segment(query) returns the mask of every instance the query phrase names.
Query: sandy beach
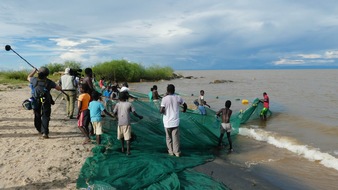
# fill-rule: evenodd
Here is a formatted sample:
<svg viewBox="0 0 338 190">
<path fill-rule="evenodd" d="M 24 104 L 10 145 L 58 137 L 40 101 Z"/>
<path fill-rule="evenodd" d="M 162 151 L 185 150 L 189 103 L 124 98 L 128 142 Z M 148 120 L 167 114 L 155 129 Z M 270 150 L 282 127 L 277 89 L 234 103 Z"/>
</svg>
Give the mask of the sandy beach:
<svg viewBox="0 0 338 190">
<path fill-rule="evenodd" d="M 50 124 L 50 139 L 41 139 L 34 126 L 33 119 L 33 111 L 24 109 L 21 104 L 24 100 L 28 98 L 30 91 L 28 87 L 17 88 L 2 85 L 0 88 L 0 103 L 2 106 L 0 120 L 0 147 L 1 145 L 0 159 L 0 189 L 76 189 L 76 180 L 80 170 L 85 160 L 91 153 L 91 148 L 95 145 L 91 144 L 87 145 L 82 145 L 83 138 L 77 127 L 76 120 L 64 119 L 65 102 L 60 97 L 52 108 L 52 112 Z M 55 89 L 53 93 L 58 93 Z"/>
</svg>

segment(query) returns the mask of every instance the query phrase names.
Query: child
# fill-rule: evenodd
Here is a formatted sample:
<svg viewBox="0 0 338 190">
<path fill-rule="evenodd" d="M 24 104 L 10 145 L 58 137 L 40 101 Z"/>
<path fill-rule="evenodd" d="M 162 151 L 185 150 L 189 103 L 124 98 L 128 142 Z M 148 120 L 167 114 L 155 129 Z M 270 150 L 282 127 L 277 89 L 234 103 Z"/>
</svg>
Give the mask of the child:
<svg viewBox="0 0 338 190">
<path fill-rule="evenodd" d="M 88 93 L 89 88 L 87 84 L 81 84 L 80 87 L 80 91 L 81 93 L 78 98 L 78 117 L 77 115 L 78 121 L 78 127 L 82 133 L 85 137 L 86 138 L 83 144 L 86 144 L 90 142 L 89 131 L 88 126 L 90 121 L 90 117 L 88 108 L 89 102 L 91 98 L 89 94 Z"/>
<path fill-rule="evenodd" d="M 106 87 L 105 86 L 105 79 L 103 76 L 99 81 L 99 85 L 102 92 L 104 91 Z"/>
<path fill-rule="evenodd" d="M 99 144 L 101 143 L 102 128 L 102 124 L 101 122 L 102 118 L 101 113 L 103 112 L 108 115 L 112 117 L 115 117 L 105 110 L 104 106 L 101 102 L 97 101 L 100 99 L 100 93 L 96 91 L 93 91 L 92 94 L 93 101 L 90 102 L 89 105 L 88 109 L 90 110 L 90 119 L 92 123 L 94 129 L 94 133 L 96 136 L 96 143 Z"/>
<path fill-rule="evenodd" d="M 109 87 L 103 91 L 103 96 L 105 97 L 104 102 L 106 104 L 104 104 L 107 108 L 107 103 L 110 101 L 112 92 L 112 87 L 111 86 L 107 86 Z"/>
<path fill-rule="evenodd" d="M 260 102 L 262 102 L 264 107 L 263 108 L 260 113 L 260 117 L 262 121 L 263 120 L 266 121 L 267 119 L 267 113 L 269 110 L 269 97 L 265 91 L 263 94 L 263 99 L 260 100 Z"/>
<path fill-rule="evenodd" d="M 229 144 L 230 145 L 229 152 L 231 152 L 233 151 L 231 138 L 230 135 L 232 128 L 230 123 L 230 119 L 232 112 L 231 108 L 230 110 L 231 105 L 231 101 L 229 100 L 228 99 L 225 103 L 225 108 L 220 109 L 216 114 L 217 117 L 221 115 L 222 115 L 222 122 L 220 128 L 220 135 L 219 139 L 218 146 L 221 146 L 222 140 L 225 132 L 226 132 Z"/>
<path fill-rule="evenodd" d="M 204 106 L 208 106 L 210 109 L 210 107 L 206 102 L 204 99 L 204 90 L 200 90 L 200 95 L 198 101 L 198 108 L 201 114 L 202 115 L 206 115 L 206 110 Z"/>
<path fill-rule="evenodd" d="M 148 92 L 149 101 L 152 102 L 153 100 L 153 88 L 151 88 L 149 94 Z"/>
<path fill-rule="evenodd" d="M 160 96 L 158 93 L 157 89 L 157 85 L 153 85 L 152 92 L 152 100 L 155 101 L 159 101 L 161 97 Z"/>
<path fill-rule="evenodd" d="M 140 118 L 141 119 L 144 117 L 139 115 L 135 112 L 135 109 L 131 103 L 127 101 L 128 97 L 128 96 L 127 92 L 120 92 L 119 99 L 121 100 L 115 106 L 113 112 L 116 116 L 117 113 L 118 121 L 117 137 L 121 142 L 121 147 L 122 145 L 121 151 L 124 152 L 124 140 L 126 140 L 127 144 L 127 153 L 125 154 L 129 155 L 130 153 L 130 147 L 131 131 L 130 118 L 130 114 L 128 113 L 132 112 L 135 116 Z"/>
</svg>

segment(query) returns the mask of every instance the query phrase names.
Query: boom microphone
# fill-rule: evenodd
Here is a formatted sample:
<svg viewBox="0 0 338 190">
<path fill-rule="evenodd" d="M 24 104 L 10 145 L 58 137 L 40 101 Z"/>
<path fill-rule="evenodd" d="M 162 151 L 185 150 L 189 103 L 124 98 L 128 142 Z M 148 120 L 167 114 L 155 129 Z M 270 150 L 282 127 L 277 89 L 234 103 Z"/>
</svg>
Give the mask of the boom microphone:
<svg viewBox="0 0 338 190">
<path fill-rule="evenodd" d="M 31 64 L 25 59 L 15 51 L 12 49 L 10 45 L 6 45 L 5 48 L 6 51 L 10 51 L 11 50 L 16 54 L 23 60 L 33 68 L 36 70 L 39 70 Z"/>
<path fill-rule="evenodd" d="M 5 48 L 6 51 L 10 51 L 11 50 L 11 46 L 10 45 L 6 45 Z"/>
</svg>

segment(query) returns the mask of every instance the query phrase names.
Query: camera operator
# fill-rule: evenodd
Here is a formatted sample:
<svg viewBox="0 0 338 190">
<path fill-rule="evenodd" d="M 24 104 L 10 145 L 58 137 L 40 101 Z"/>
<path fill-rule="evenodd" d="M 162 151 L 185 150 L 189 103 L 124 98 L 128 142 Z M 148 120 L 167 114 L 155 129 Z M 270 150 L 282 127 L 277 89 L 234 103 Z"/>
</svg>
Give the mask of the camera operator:
<svg viewBox="0 0 338 190">
<path fill-rule="evenodd" d="M 63 91 L 69 96 L 69 99 L 66 98 L 67 102 L 66 107 L 67 115 L 66 117 L 70 119 L 73 119 L 74 107 L 76 99 L 77 93 L 76 95 L 77 89 L 77 81 L 75 80 L 76 76 L 72 75 L 71 70 L 70 68 L 66 68 L 63 76 L 61 76 L 60 83 L 59 85 L 62 86 Z"/>
</svg>

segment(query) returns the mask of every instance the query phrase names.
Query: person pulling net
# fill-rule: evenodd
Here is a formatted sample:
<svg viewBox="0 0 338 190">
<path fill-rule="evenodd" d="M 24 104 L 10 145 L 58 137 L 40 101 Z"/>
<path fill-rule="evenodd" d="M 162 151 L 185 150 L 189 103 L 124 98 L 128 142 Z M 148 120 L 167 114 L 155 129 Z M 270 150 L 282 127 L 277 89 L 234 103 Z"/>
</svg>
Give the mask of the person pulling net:
<svg viewBox="0 0 338 190">
<path fill-rule="evenodd" d="M 195 189 L 197 187 L 201 189 L 228 189 L 225 185 L 214 180 L 209 176 L 188 169 L 203 164 L 214 159 L 213 152 L 217 146 L 219 139 L 220 132 L 218 127 L 214 127 L 216 112 L 212 110 L 208 111 L 206 115 L 202 115 L 189 109 L 184 113 L 180 113 L 180 148 L 182 151 L 179 157 L 169 155 L 166 148 L 166 135 L 162 121 L 162 117 L 158 109 L 154 107 L 152 102 L 149 102 L 148 95 L 135 92 L 128 92 L 138 98 L 136 101 L 131 101 L 134 107 L 143 117 L 142 121 L 134 115 L 130 115 L 130 119 L 133 126 L 132 130 L 137 136 L 137 140 L 131 143 L 131 147 L 133 154 L 126 156 L 126 154 L 121 152 L 120 142 L 117 138 L 117 121 L 111 120 L 103 128 L 104 132 L 102 136 L 101 146 L 97 146 L 92 149 L 93 156 L 87 158 L 81 170 L 77 183 L 77 188 L 87 188 L 89 186 L 96 188 L 137 189 L 165 189 L 169 187 L 171 189 L 188 188 Z M 258 99 L 253 101 L 256 105 L 252 105 L 245 110 L 231 115 L 230 122 L 232 127 L 231 136 L 238 134 L 240 125 L 251 119 L 259 118 L 259 111 L 262 106 Z"/>
</svg>

